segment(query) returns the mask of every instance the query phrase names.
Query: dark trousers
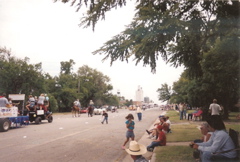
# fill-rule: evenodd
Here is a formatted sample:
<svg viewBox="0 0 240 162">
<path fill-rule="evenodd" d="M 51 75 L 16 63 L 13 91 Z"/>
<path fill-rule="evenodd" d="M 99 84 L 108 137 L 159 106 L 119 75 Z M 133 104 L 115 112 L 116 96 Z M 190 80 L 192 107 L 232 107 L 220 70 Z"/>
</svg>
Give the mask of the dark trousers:
<svg viewBox="0 0 240 162">
<path fill-rule="evenodd" d="M 142 119 L 142 113 L 137 113 L 138 117 L 138 120 L 141 121 Z"/>
</svg>

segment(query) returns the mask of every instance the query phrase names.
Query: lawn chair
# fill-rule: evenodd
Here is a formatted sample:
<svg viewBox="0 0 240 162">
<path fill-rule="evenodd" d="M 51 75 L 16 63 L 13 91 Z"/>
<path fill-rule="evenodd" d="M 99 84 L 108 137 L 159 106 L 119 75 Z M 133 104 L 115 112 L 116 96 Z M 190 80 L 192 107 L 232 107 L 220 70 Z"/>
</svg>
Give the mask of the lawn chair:
<svg viewBox="0 0 240 162">
<path fill-rule="evenodd" d="M 225 153 L 233 151 L 237 151 L 237 157 L 234 159 L 230 161 L 239 161 L 239 152 L 240 154 L 239 150 L 240 152 L 239 144 L 238 135 L 239 137 L 239 132 L 238 132 L 233 129 L 229 128 L 229 135 L 231 138 L 235 146 L 235 148 L 230 150 L 219 152 L 217 152 L 211 153 L 215 155 L 218 154 Z"/>
<path fill-rule="evenodd" d="M 203 111 L 201 110 L 200 109 L 197 113 L 193 113 L 193 118 L 195 119 L 192 119 L 196 121 L 198 118 L 199 121 L 202 120 L 202 115 Z"/>
</svg>

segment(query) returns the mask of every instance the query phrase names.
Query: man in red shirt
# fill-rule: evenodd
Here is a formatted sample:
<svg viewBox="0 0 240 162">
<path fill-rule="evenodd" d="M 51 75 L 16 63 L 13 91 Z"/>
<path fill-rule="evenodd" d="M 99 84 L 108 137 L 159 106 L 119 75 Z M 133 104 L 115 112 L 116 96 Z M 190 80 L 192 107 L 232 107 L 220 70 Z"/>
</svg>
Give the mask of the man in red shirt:
<svg viewBox="0 0 240 162">
<path fill-rule="evenodd" d="M 154 147 L 159 146 L 166 146 L 166 136 L 164 132 L 161 130 L 163 129 L 162 125 L 158 125 L 157 128 L 158 134 L 159 132 L 158 137 L 158 139 L 154 140 L 148 147 L 147 145 L 147 150 L 151 152 L 154 150 Z"/>
</svg>

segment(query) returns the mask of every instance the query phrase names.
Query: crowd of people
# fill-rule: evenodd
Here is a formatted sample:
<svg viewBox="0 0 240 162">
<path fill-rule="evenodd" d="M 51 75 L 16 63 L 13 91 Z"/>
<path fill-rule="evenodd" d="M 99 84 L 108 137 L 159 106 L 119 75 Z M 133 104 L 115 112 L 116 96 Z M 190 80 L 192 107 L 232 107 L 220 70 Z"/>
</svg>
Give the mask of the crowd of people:
<svg viewBox="0 0 240 162">
<path fill-rule="evenodd" d="M 193 154 L 197 161 L 207 162 L 218 161 L 230 161 L 235 159 L 238 157 L 233 140 L 229 135 L 227 131 L 224 123 L 220 114 L 222 110 L 221 106 L 217 104 L 217 100 L 215 98 L 212 103 L 209 107 L 209 112 L 212 116 L 205 121 L 207 122 L 201 122 L 199 129 L 202 135 L 199 139 L 195 139 L 189 144 L 194 150 L 194 154 Z M 168 116 L 159 116 L 159 122 L 154 124 L 154 128 L 150 130 L 146 130 L 149 136 L 153 141 L 147 146 L 140 144 L 134 140 L 135 134 L 134 136 L 133 130 L 135 125 L 133 116 L 134 115 L 130 114 L 126 117 L 127 121 L 125 123 L 127 128 L 126 137 L 127 137 L 122 147 L 132 158 L 136 162 L 140 161 L 147 162 L 148 160 L 141 155 L 145 154 L 148 151 L 152 152 L 156 146 L 166 146 L 167 138 L 166 140 L 167 133 L 171 133 L 171 123 Z M 179 106 L 179 111 L 183 111 L 180 115 L 180 120 L 182 120 L 184 116 L 184 107 L 184 103 Z M 193 118 L 203 109 L 200 108 L 191 114 Z M 131 141 L 128 149 L 124 149 L 126 144 L 131 137 Z"/>
</svg>

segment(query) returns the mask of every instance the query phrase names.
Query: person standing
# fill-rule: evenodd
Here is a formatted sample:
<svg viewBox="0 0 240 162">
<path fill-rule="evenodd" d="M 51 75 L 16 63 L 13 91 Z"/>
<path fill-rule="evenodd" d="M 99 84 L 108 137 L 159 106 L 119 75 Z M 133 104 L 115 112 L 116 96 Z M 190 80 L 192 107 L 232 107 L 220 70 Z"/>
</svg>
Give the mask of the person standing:
<svg viewBox="0 0 240 162">
<path fill-rule="evenodd" d="M 185 102 L 183 105 L 183 115 L 185 119 L 187 119 L 186 114 L 187 116 L 187 104 Z"/>
<path fill-rule="evenodd" d="M 143 120 L 142 119 L 142 110 L 140 106 L 137 106 L 137 110 L 136 111 L 138 118 L 139 121 Z"/>
<path fill-rule="evenodd" d="M 180 120 L 183 120 L 183 104 L 181 102 L 178 107 L 179 107 Z"/>
<path fill-rule="evenodd" d="M 1 98 L 0 99 L 0 107 L 6 107 L 9 103 L 7 97 L 6 99 L 6 95 L 7 94 L 3 93 Z"/>
<path fill-rule="evenodd" d="M 41 94 L 38 99 L 37 103 L 40 109 L 41 111 L 42 109 L 42 108 L 44 105 L 45 95 L 43 94 Z"/>
<path fill-rule="evenodd" d="M 213 115 L 220 115 L 220 112 L 222 109 L 218 103 L 217 105 L 217 99 L 213 99 L 213 103 L 211 105 L 210 103 L 209 110 L 212 116 Z"/>
<path fill-rule="evenodd" d="M 147 151 L 147 150 L 145 146 L 136 142 L 137 141 L 131 141 L 129 145 L 129 148 L 124 150 L 131 156 L 134 161 L 135 162 L 148 162 L 148 160 L 141 155 L 145 154 Z"/>
<path fill-rule="evenodd" d="M 131 138 L 133 142 L 135 136 L 134 134 L 134 130 L 133 132 L 135 125 L 134 118 L 132 114 L 128 114 L 125 118 L 128 120 L 125 122 L 127 130 L 126 135 L 126 139 L 123 145 L 122 144 L 122 149 L 125 149 L 125 146 L 126 144 L 129 140 Z"/>
<path fill-rule="evenodd" d="M 102 116 L 104 117 L 103 121 L 101 122 L 103 125 L 105 120 L 107 125 L 108 123 L 108 113 L 105 111 L 104 110 Z"/>
</svg>

